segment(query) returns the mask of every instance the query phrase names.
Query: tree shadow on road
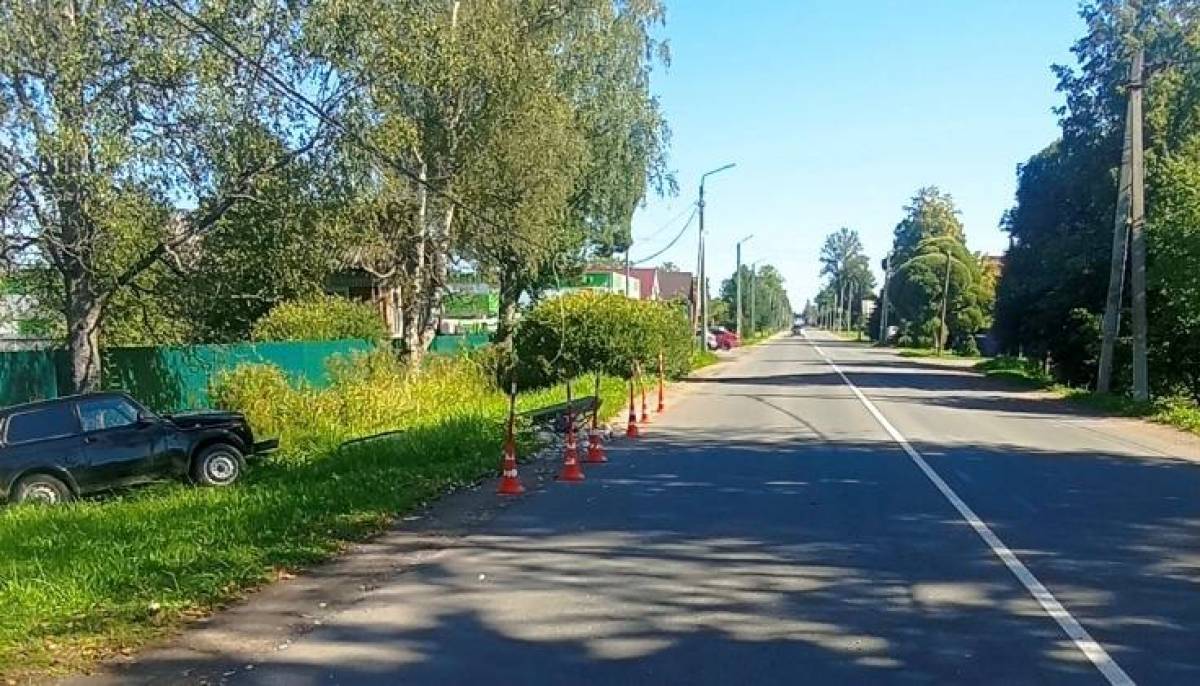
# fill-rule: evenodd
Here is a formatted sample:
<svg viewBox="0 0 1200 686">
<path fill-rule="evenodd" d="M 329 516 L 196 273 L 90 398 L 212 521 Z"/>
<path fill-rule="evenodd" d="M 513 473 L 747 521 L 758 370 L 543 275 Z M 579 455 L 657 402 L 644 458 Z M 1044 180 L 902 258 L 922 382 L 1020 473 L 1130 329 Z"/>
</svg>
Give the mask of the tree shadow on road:
<svg viewBox="0 0 1200 686">
<path fill-rule="evenodd" d="M 140 683 L 195 683 L 204 677 L 233 684 L 447 684 L 489 682 L 533 684 L 920 683 L 1097 683 L 1098 673 L 901 450 L 886 441 L 731 441 L 723 432 L 651 430 L 645 441 L 613 445 L 610 465 L 590 470 L 584 485 L 553 484 L 536 497 L 519 502 L 425 562 L 403 569 L 320 626 L 310 626 L 286 649 L 258 658 L 250 671 L 241 655 L 147 655 L 135 674 L 159 676 Z M 1200 468 L 1183 462 L 1089 452 L 1014 452 L 1001 445 L 924 443 L 916 446 L 945 479 L 1135 678 L 1150 683 L 1199 683 L 1193 626 L 1200 622 L 1200 609 L 1191 600 L 1197 591 Z M 401 546 L 406 538 L 399 532 L 380 544 Z"/>
</svg>

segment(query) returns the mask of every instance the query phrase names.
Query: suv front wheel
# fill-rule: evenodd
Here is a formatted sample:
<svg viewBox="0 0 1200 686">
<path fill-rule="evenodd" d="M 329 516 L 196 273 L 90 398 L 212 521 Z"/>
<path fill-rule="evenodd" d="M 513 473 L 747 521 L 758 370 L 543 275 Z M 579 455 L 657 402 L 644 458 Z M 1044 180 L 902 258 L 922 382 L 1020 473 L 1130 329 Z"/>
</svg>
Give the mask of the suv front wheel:
<svg viewBox="0 0 1200 686">
<path fill-rule="evenodd" d="M 236 448 L 230 445 L 222 443 L 210 446 L 201 451 L 193 461 L 191 475 L 194 482 L 200 485 L 218 487 L 231 485 L 239 479 L 242 473 L 244 462 L 241 452 Z"/>
<path fill-rule="evenodd" d="M 41 474 L 35 474 L 23 478 L 18 481 L 13 490 L 13 502 L 18 503 L 27 503 L 53 505 L 71 501 L 72 493 L 69 487 L 59 479 L 49 475 Z"/>
</svg>

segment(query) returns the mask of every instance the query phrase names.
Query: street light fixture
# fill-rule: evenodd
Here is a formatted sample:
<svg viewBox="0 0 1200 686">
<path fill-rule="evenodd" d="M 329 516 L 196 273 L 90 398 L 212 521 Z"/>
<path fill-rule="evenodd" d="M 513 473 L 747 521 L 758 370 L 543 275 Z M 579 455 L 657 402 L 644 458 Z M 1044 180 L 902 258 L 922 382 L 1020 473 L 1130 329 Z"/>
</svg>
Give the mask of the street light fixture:
<svg viewBox="0 0 1200 686">
<path fill-rule="evenodd" d="M 741 266 L 742 245 L 753 238 L 753 233 L 745 237 L 736 243 L 736 262 L 735 277 L 736 299 L 736 317 L 735 322 L 737 335 L 741 336 L 744 334 L 742 313 L 743 313 Z"/>
<path fill-rule="evenodd" d="M 708 290 L 707 285 L 705 238 L 705 182 L 708 177 L 733 168 L 737 163 L 730 163 L 703 173 L 699 185 L 699 200 L 698 205 L 699 215 L 698 284 L 701 330 L 699 334 L 699 346 L 703 350 L 705 346 L 705 339 L 709 326 Z"/>
</svg>

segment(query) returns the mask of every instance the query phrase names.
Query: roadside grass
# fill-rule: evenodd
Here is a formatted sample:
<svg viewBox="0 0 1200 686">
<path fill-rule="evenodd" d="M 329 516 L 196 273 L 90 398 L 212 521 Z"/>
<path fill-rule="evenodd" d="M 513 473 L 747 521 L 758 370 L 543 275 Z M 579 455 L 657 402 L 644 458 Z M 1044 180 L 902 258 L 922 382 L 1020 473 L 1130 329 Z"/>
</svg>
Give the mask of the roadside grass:
<svg viewBox="0 0 1200 686">
<path fill-rule="evenodd" d="M 772 337 L 777 332 L 772 331 L 770 332 L 756 332 L 752 335 L 740 340 L 740 346 L 747 347 L 758 345 Z"/>
<path fill-rule="evenodd" d="M 940 355 L 934 348 L 914 347 L 906 347 L 900 349 L 898 353 L 900 357 L 909 358 L 927 358 L 946 357 L 966 359 L 981 359 L 981 356 L 977 354 L 971 355 L 964 355 L 952 350 L 943 350 Z"/>
<path fill-rule="evenodd" d="M 695 370 L 715 364 L 721 360 L 713 351 L 704 349 L 702 350 L 694 350 L 691 359 L 691 368 Z"/>
<path fill-rule="evenodd" d="M 360 359 L 343 369 L 329 390 L 293 389 L 270 372 L 256 368 L 225 384 L 224 399 L 249 415 L 261 435 L 279 435 L 283 441 L 281 453 L 250 469 L 243 484 L 230 489 L 197 489 L 170 483 L 54 508 L 14 507 L 0 511 L 0 671 L 0 682 L 79 670 L 104 657 L 129 651 L 193 618 L 205 615 L 284 574 L 330 558 L 352 543 L 383 532 L 395 518 L 445 493 L 497 473 L 507 398 L 488 383 L 482 370 L 468 360 L 440 361 L 412 375 L 379 359 Z M 564 401 L 563 386 L 520 395 L 518 409 L 529 410 Z M 626 386 L 620 379 L 604 378 L 600 392 L 607 415 L 621 408 Z M 340 447 L 346 439 L 397 430 L 388 438 Z M 580 381 L 578 396 L 592 393 L 591 378 Z M 532 447 L 527 432 L 521 446 Z"/>
<path fill-rule="evenodd" d="M 999 378 L 1018 383 L 1029 388 L 1047 390 L 1070 402 L 1107 414 L 1145 419 L 1200 435 L 1200 403 L 1184 397 L 1168 397 L 1156 399 L 1150 402 L 1140 402 L 1124 395 L 1096 393 L 1092 391 L 1060 385 L 1034 361 L 1009 357 L 998 357 L 985 360 L 974 367 L 990 378 Z"/>
<path fill-rule="evenodd" d="M 983 360 L 974 366 L 975 370 L 990 378 L 1002 379 L 1032 388 L 1048 388 L 1053 385 L 1054 381 L 1035 361 L 1013 357 L 1001 356 Z"/>
<path fill-rule="evenodd" d="M 825 329 L 825 330 L 844 341 L 855 342 L 867 342 L 864 337 L 861 336 L 860 332 L 854 331 L 845 331 L 829 329 Z"/>
</svg>

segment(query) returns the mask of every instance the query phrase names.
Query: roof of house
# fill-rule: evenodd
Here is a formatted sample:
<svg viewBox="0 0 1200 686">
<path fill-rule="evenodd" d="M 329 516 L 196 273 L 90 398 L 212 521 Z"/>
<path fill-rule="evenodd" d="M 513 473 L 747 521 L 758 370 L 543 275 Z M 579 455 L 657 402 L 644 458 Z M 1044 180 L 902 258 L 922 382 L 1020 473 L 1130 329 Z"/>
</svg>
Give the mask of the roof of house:
<svg viewBox="0 0 1200 686">
<path fill-rule="evenodd" d="M 659 276 L 660 296 L 663 300 L 680 298 L 689 299 L 693 296 L 694 278 L 692 272 L 676 271 L 666 271 L 660 270 Z"/>
</svg>

